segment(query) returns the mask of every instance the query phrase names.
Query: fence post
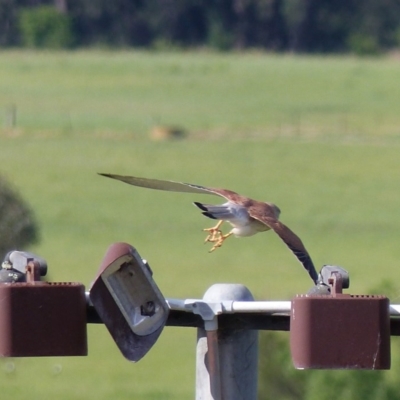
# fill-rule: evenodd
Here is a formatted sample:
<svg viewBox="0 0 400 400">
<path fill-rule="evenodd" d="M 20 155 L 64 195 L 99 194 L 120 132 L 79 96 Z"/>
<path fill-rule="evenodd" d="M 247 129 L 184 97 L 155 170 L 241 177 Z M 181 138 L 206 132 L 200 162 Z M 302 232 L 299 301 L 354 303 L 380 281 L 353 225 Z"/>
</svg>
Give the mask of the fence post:
<svg viewBox="0 0 400 400">
<path fill-rule="evenodd" d="M 12 129 L 16 127 L 17 112 L 17 108 L 15 104 L 10 104 L 6 109 L 5 114 L 5 118 L 4 127 Z"/>
<path fill-rule="evenodd" d="M 213 343 L 208 332 L 208 341 L 206 329 L 198 328 L 196 359 L 196 400 L 257 400 L 258 336 L 258 331 L 252 330 L 216 330 L 218 341 L 217 346 L 212 346 L 211 352 L 208 351 L 208 343 Z M 238 284 L 215 284 L 208 289 L 203 298 L 205 302 L 240 301 L 253 301 L 254 299 L 251 293 L 245 286 Z M 211 354 L 216 347 L 219 357 L 217 364 L 219 368 L 219 376 L 215 377 L 215 366 L 210 365 L 215 354 Z"/>
</svg>

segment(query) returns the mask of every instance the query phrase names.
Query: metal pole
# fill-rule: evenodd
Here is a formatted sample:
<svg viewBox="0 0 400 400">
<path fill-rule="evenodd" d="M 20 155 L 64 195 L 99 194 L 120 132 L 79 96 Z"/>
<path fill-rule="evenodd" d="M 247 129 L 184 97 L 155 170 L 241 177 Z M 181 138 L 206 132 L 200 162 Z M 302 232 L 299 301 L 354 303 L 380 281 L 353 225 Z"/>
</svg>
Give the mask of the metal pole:
<svg viewBox="0 0 400 400">
<path fill-rule="evenodd" d="M 211 394 L 213 399 L 218 400 L 222 400 L 221 383 L 221 375 L 219 355 L 219 340 L 218 329 L 206 330 L 206 334 L 207 338 L 206 342 L 207 346 L 207 357 L 206 362 L 208 369 L 210 389 Z"/>
<path fill-rule="evenodd" d="M 207 323 L 206 329 L 198 328 L 198 336 L 196 358 L 196 400 L 256 400 L 257 394 L 258 338 L 258 332 L 254 330 L 234 329 L 225 329 L 207 333 Z M 250 292 L 245 286 L 237 284 L 215 284 L 208 289 L 203 298 L 204 302 L 243 301 L 253 301 L 253 297 Z M 217 333 L 218 346 L 209 338 Z M 215 370 L 219 363 L 220 377 L 215 376 Z M 219 356 L 216 363 L 211 361 L 215 355 Z"/>
</svg>

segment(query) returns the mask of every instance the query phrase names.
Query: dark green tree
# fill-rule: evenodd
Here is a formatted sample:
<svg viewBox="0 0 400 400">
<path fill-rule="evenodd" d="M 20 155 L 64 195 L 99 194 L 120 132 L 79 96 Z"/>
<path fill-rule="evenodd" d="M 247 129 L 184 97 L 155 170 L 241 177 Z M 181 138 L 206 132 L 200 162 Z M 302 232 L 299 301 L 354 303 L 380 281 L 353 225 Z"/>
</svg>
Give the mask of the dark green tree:
<svg viewBox="0 0 400 400">
<path fill-rule="evenodd" d="M 289 44 L 290 49 L 297 52 L 323 52 L 342 51 L 346 49 L 346 44 L 348 35 L 353 26 L 356 10 L 356 2 L 352 0 L 293 0 L 285 2 L 285 15 L 288 26 Z"/>
<path fill-rule="evenodd" d="M 148 3 L 142 0 L 117 0 L 113 1 L 101 0 L 70 0 L 68 3 L 68 13 L 71 17 L 73 22 L 75 36 L 76 36 L 80 45 L 97 45 L 99 44 L 113 46 L 147 46 L 151 44 L 154 36 L 151 27 L 150 17 L 146 11 Z"/>
<path fill-rule="evenodd" d="M 398 47 L 400 43 L 400 2 L 397 0 L 385 0 L 377 2 L 372 0 L 366 0 L 357 3 L 357 9 L 354 15 L 354 22 L 349 30 L 347 44 L 350 50 L 360 54 L 376 53 L 383 50 Z"/>
<path fill-rule="evenodd" d="M 62 13 L 53 6 L 42 5 L 37 7 L 22 8 L 19 13 L 19 25 L 22 44 L 27 47 L 34 48 L 51 48 L 56 49 L 72 47 L 73 41 L 73 35 L 70 17 L 66 13 Z"/>
<path fill-rule="evenodd" d="M 15 249 L 23 250 L 25 247 L 38 241 L 39 234 L 38 231 L 38 226 L 36 222 L 32 211 L 26 202 L 20 196 L 4 179 L 0 177 L 0 261 L 4 259 L 5 254 L 9 251 Z"/>
</svg>

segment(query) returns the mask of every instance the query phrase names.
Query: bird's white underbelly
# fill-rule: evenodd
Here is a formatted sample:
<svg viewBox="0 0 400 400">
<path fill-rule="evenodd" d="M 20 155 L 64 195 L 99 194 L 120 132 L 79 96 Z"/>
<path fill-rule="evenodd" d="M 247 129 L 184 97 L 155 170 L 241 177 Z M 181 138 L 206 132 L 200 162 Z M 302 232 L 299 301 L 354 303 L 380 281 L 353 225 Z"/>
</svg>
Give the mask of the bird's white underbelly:
<svg viewBox="0 0 400 400">
<path fill-rule="evenodd" d="M 252 223 L 248 223 L 244 225 L 239 225 L 230 221 L 227 222 L 230 222 L 233 227 L 234 228 L 230 231 L 237 237 L 242 237 L 251 236 L 257 233 L 269 230 L 270 229 L 268 226 L 257 221 L 253 221 Z"/>
</svg>

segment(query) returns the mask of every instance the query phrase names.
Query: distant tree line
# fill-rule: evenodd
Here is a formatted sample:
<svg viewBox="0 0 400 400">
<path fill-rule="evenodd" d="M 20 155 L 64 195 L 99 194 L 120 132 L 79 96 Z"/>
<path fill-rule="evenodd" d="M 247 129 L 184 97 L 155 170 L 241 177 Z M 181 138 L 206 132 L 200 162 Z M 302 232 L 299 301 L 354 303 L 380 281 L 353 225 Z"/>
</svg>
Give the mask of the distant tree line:
<svg viewBox="0 0 400 400">
<path fill-rule="evenodd" d="M 400 43 L 400 0 L 209 0 L 0 0 L 0 46 L 59 47 L 76 47 L 100 45 L 126 47 L 194 47 L 205 46 L 223 50 L 257 48 L 273 51 L 316 52 L 340 52 L 373 53 L 397 47 Z"/>
</svg>

